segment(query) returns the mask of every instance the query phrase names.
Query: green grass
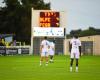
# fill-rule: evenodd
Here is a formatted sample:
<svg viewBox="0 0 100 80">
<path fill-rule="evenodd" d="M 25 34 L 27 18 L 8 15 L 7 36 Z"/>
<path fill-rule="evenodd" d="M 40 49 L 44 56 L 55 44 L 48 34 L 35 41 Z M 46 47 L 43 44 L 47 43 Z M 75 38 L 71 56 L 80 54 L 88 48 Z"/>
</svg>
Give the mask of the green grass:
<svg viewBox="0 0 100 80">
<path fill-rule="evenodd" d="M 55 56 L 55 58 L 54 63 L 49 63 L 49 65 L 47 66 L 45 66 L 45 61 L 44 63 L 40 68 L 39 63 L 40 57 L 38 56 L 0 56 L 0 80 L 100 80 L 100 56 L 82 56 L 80 60 L 79 61 L 79 72 L 76 73 L 75 70 L 75 61 L 74 63 L 74 67 L 73 65 L 74 70 L 75 71 L 71 72 L 69 70 L 70 59 L 69 56 Z"/>
</svg>

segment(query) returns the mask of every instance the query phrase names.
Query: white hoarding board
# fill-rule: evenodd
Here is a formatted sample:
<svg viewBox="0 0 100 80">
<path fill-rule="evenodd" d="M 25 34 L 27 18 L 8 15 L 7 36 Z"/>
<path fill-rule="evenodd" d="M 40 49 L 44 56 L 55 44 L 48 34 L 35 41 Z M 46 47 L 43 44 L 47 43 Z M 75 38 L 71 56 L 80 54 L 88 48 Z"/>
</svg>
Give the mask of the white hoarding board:
<svg viewBox="0 0 100 80">
<path fill-rule="evenodd" d="M 59 28 L 61 27 L 57 28 L 53 27 L 48 28 L 40 27 L 34 27 L 33 29 L 33 33 L 34 37 L 46 36 L 57 37 L 64 37 L 64 28 Z"/>
</svg>

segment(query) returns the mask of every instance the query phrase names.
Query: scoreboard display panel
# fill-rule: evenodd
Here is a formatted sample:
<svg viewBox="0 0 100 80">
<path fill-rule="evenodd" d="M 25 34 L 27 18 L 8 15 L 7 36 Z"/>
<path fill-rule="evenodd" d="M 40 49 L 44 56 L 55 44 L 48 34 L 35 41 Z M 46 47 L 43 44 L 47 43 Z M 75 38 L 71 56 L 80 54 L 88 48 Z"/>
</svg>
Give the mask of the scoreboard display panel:
<svg viewBox="0 0 100 80">
<path fill-rule="evenodd" d="M 39 25 L 41 27 L 59 27 L 60 25 L 60 13 L 58 12 L 40 12 Z"/>
</svg>

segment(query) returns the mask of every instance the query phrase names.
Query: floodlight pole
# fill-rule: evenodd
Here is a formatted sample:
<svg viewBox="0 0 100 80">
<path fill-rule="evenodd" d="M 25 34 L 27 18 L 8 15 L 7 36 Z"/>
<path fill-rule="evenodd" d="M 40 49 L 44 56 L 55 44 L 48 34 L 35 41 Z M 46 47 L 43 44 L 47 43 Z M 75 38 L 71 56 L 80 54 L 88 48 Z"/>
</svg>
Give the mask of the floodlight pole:
<svg viewBox="0 0 100 80">
<path fill-rule="evenodd" d="M 30 53 L 28 54 L 32 55 L 33 53 L 33 25 L 32 27 L 33 21 L 33 16 L 32 18 L 33 14 L 33 8 L 31 8 L 31 44 Z"/>
<path fill-rule="evenodd" d="M 64 55 L 68 54 L 67 53 L 66 47 L 67 47 L 66 35 L 66 28 L 64 28 Z"/>
</svg>

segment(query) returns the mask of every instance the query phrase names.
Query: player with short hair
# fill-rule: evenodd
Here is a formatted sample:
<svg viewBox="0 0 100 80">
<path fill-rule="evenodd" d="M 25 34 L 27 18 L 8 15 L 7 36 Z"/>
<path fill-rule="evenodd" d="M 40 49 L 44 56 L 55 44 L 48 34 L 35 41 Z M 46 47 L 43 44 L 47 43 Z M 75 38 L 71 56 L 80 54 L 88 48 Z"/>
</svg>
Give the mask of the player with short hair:
<svg viewBox="0 0 100 80">
<path fill-rule="evenodd" d="M 48 57 L 49 55 L 48 50 L 50 46 L 49 45 L 49 40 L 48 42 L 47 37 L 44 37 L 44 38 L 41 43 L 40 46 L 40 56 L 41 54 L 40 63 L 40 67 L 42 64 L 42 62 L 45 57 L 46 63 L 46 67 L 48 64 Z"/>
<path fill-rule="evenodd" d="M 78 36 L 75 36 L 71 39 L 70 44 L 70 54 L 71 52 L 70 56 L 71 60 L 70 65 L 70 70 L 72 73 L 72 69 L 74 57 L 75 57 L 76 61 L 76 72 L 78 72 L 78 64 L 79 54 L 81 57 L 81 42 L 78 38 Z"/>
<path fill-rule="evenodd" d="M 49 53 L 50 57 L 50 62 L 53 62 L 53 58 L 55 53 L 55 40 L 54 40 L 51 42 L 50 43 Z"/>
</svg>

